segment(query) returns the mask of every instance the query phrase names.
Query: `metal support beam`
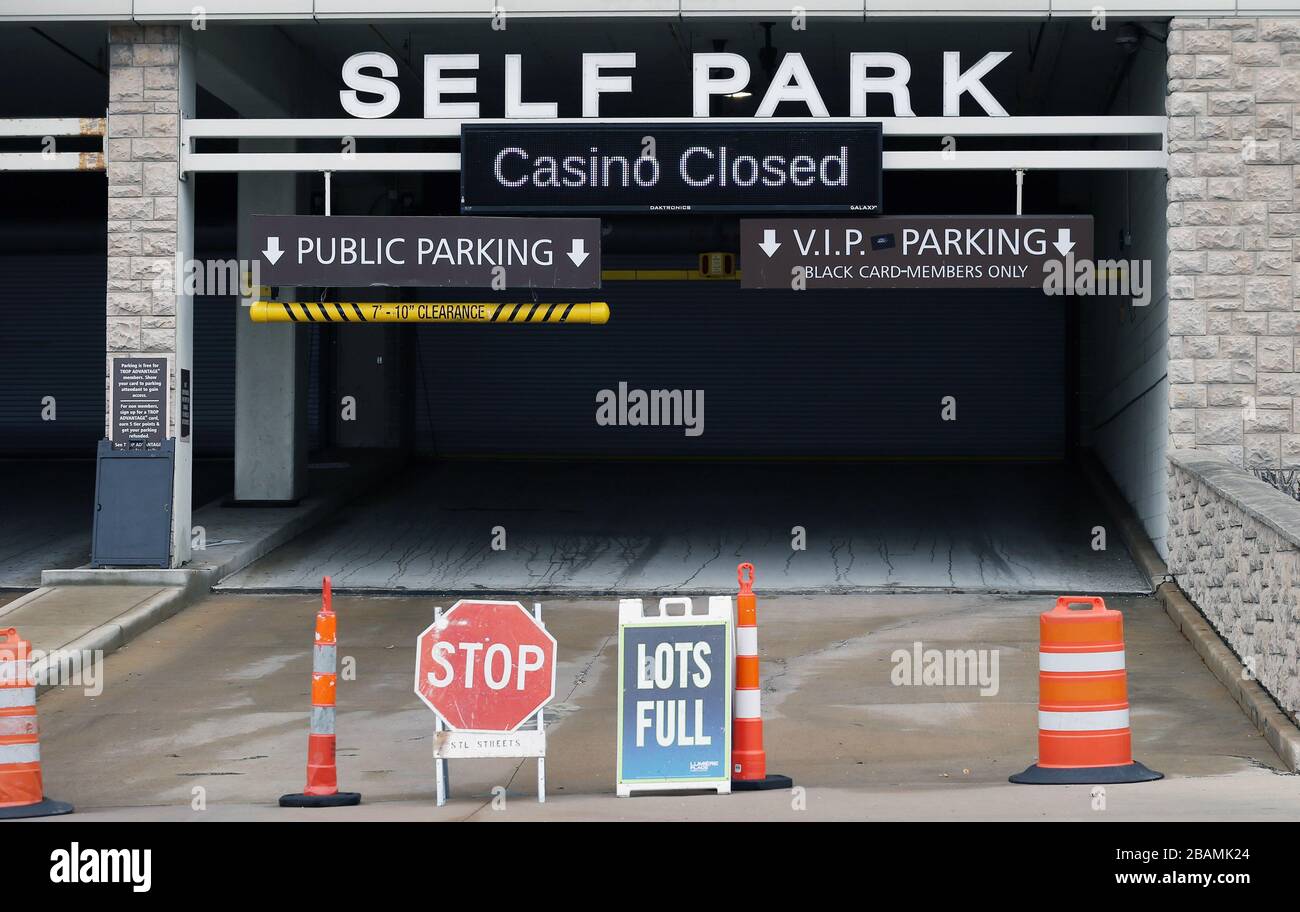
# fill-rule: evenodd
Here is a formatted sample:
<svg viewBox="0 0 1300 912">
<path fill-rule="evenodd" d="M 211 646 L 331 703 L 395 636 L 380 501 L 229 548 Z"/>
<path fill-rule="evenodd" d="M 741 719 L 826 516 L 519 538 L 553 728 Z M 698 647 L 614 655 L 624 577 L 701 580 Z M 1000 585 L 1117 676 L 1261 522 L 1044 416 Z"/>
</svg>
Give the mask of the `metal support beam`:
<svg viewBox="0 0 1300 912">
<path fill-rule="evenodd" d="M 29 139 L 42 144 L 49 138 L 55 139 L 54 149 L 31 152 L 0 152 L 0 171 L 76 171 L 103 172 L 106 168 L 102 142 L 106 129 L 106 120 L 102 118 L 0 118 L 0 139 Z M 100 139 L 101 151 L 59 152 L 57 147 L 59 139 L 91 137 Z"/>
<path fill-rule="evenodd" d="M 885 151 L 883 169 L 916 171 L 947 170 L 970 171 L 1043 170 L 1164 170 L 1167 166 L 1167 154 L 1160 151 L 1100 150 L 998 150 L 994 151 Z"/>
<path fill-rule="evenodd" d="M 105 158 L 103 152 L 58 152 L 49 154 L 38 152 L 24 152 L 22 153 L 0 153 L 0 171 L 62 171 L 101 172 L 105 171 Z"/>
<path fill-rule="evenodd" d="M 460 170 L 460 153 L 353 153 L 346 157 L 341 153 L 278 153 L 242 152 L 238 153 L 189 153 L 183 155 L 183 167 L 187 173 L 222 172 L 232 173 L 251 172 L 453 172 Z"/>
<path fill-rule="evenodd" d="M 8 138 L 39 137 L 52 136 L 57 138 L 83 136 L 104 137 L 106 129 L 106 120 L 102 118 L 11 118 L 0 120 L 0 137 Z"/>
<path fill-rule="evenodd" d="M 886 170 L 1159 170 L 1167 167 L 1165 116 L 1052 117 L 769 118 L 760 122 L 796 126 L 809 123 L 860 124 L 879 121 L 886 137 L 940 137 L 955 136 L 1005 139 L 1046 137 L 1147 137 L 1151 150 L 1055 150 L 885 151 L 883 165 Z M 316 119 L 277 118 L 190 120 L 182 124 L 182 167 L 185 172 L 310 171 L 389 172 L 459 171 L 461 158 L 457 152 L 213 153 L 195 151 L 195 141 L 207 139 L 453 139 L 459 137 L 464 120 L 407 118 L 365 120 L 340 118 Z M 729 123 L 753 125 L 755 118 L 657 118 L 643 119 L 594 118 L 547 121 L 577 127 L 633 123 L 652 129 L 656 124 Z M 520 120 L 485 119 L 473 123 L 511 125 Z"/>
<path fill-rule="evenodd" d="M 662 124 L 770 124 L 799 125 L 809 123 L 851 125 L 879 122 L 885 136 L 1164 136 L 1167 123 L 1166 116 L 1070 116 L 817 118 L 567 118 L 547 120 L 547 124 L 583 126 L 633 124 L 652 126 Z M 182 130 L 183 142 L 204 138 L 459 138 L 463 123 L 510 125 L 537 121 L 518 119 L 388 118 L 370 119 L 348 118 L 269 118 L 261 119 L 206 119 L 186 121 Z"/>
</svg>

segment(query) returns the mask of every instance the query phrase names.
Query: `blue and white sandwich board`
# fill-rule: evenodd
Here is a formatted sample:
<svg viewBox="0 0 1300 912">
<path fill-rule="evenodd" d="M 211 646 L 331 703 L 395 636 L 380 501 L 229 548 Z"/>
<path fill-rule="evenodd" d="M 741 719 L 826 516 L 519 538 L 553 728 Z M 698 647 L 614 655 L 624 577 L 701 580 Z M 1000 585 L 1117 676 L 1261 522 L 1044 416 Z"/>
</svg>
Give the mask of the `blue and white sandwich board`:
<svg viewBox="0 0 1300 912">
<path fill-rule="evenodd" d="M 690 597 L 662 598 L 657 605 L 644 606 L 641 599 L 622 599 L 619 605 L 618 681 L 619 687 L 616 792 L 622 798 L 635 791 L 714 790 L 720 794 L 730 793 L 731 711 L 733 668 L 732 643 L 732 608 L 730 596 L 709 596 L 707 611 L 695 609 Z"/>
</svg>

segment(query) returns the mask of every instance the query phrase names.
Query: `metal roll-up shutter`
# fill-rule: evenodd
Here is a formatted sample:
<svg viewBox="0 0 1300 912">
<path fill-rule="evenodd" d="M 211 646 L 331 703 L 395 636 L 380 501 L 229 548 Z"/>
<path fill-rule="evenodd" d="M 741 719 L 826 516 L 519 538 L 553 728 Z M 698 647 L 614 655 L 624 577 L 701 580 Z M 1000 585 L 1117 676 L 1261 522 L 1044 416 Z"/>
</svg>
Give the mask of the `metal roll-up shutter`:
<svg viewBox="0 0 1300 912">
<path fill-rule="evenodd" d="M 193 369 L 192 407 L 193 411 L 192 437 L 195 455 L 210 456 L 225 456 L 234 452 L 235 409 L 234 404 L 236 320 L 242 311 L 235 296 L 195 296 L 194 303 Z"/>
<path fill-rule="evenodd" d="M 1065 450 L 1065 306 L 1035 291 L 745 292 L 732 282 L 609 282 L 601 292 L 580 294 L 577 300 L 607 299 L 613 315 L 606 326 L 419 326 L 415 422 L 417 448 L 427 453 L 445 455 L 792 457 L 910 457 L 1059 458 Z M 682 427 L 599 426 L 595 419 L 597 390 L 617 390 L 621 381 L 631 389 L 703 389 L 703 434 L 687 437 Z M 941 421 L 941 402 L 948 395 L 956 399 L 957 421 Z M 573 292 L 537 295 L 543 301 L 575 300 Z"/>
<path fill-rule="evenodd" d="M 3 367 L 0 385 L 0 456 L 81 456 L 93 459 L 98 441 L 104 436 L 106 297 L 106 254 L 101 253 L 31 254 L 0 256 L 0 310 L 5 316 L 0 356 Z M 42 419 L 44 397 L 54 397 L 54 420 Z"/>
<path fill-rule="evenodd" d="M 0 455 L 94 456 L 97 443 L 104 435 L 106 341 L 106 258 L 102 253 L 0 256 L 0 304 L 6 316 L 3 346 L 4 382 L 0 384 Z M 237 301 L 234 297 L 198 297 L 195 301 L 194 370 L 194 440 L 197 455 L 226 455 L 234 450 L 234 324 Z M 42 420 L 42 399 L 54 396 L 56 421 Z"/>
</svg>

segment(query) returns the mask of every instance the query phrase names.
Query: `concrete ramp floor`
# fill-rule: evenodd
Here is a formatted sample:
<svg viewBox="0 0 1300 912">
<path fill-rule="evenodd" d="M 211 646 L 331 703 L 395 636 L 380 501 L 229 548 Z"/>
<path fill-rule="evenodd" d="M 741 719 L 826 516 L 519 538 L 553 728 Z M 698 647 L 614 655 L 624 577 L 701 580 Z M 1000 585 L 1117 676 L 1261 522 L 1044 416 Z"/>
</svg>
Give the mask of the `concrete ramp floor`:
<svg viewBox="0 0 1300 912">
<path fill-rule="evenodd" d="M 1149 592 L 1150 586 L 1124 550 L 1117 528 L 1078 471 L 1062 464 L 832 463 L 770 464 L 479 462 L 417 465 L 346 508 L 335 517 L 223 581 L 219 590 L 315 590 L 324 574 L 346 591 L 600 593 L 731 592 L 737 562 L 755 562 L 761 591 L 826 593 L 937 589 L 1006 592 Z M 1107 528 L 1107 550 L 1093 550 L 1094 526 Z M 807 548 L 794 548 L 800 528 Z"/>
<path fill-rule="evenodd" d="M 416 637 L 447 598 L 338 596 L 340 655 L 355 659 L 357 675 L 339 682 L 339 786 L 365 795 L 360 807 L 297 812 L 275 807 L 277 795 L 301 788 L 306 751 L 312 621 L 320 596 L 216 595 L 159 625 L 107 661 L 102 694 L 61 687 L 40 700 L 43 770 L 48 794 L 77 804 L 76 820 L 381 819 L 922 819 L 1020 820 L 1295 819 L 1300 815 L 1300 779 L 1281 771 L 1278 757 L 1151 597 L 1107 599 L 1125 618 L 1134 756 L 1168 778 L 1158 782 L 1107 787 L 1103 813 L 1090 786 L 1015 786 L 1006 781 L 1037 755 L 1038 613 L 1051 605 L 1050 597 L 941 594 L 761 597 L 759 604 L 765 742 L 770 770 L 787 774 L 806 790 L 806 811 L 787 792 L 615 799 L 617 611 L 614 599 L 546 600 L 543 617 L 559 644 L 556 696 L 547 713 L 549 801 L 536 805 L 534 761 L 488 760 L 453 763 L 451 803 L 435 809 L 430 744 L 433 716 L 411 691 Z M 911 655 L 919 642 L 926 649 L 975 650 L 987 658 L 988 684 L 899 678 L 899 652 Z M 495 787 L 506 786 L 511 800 L 499 812 L 493 799 Z M 196 786 L 207 794 L 203 811 L 191 808 Z"/>
</svg>

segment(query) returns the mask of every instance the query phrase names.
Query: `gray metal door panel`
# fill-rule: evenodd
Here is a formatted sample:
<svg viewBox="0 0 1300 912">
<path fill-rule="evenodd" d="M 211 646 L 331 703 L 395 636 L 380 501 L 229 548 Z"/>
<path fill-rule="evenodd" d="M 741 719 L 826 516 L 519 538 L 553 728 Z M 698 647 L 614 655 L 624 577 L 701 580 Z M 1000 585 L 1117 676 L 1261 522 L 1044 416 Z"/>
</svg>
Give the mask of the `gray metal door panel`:
<svg viewBox="0 0 1300 912">
<path fill-rule="evenodd" d="M 92 541 L 91 566 L 144 566 L 167 567 L 170 561 L 171 511 L 175 442 L 169 438 L 158 450 L 114 450 L 110 441 L 100 440 L 97 457 L 96 496 Z"/>
</svg>

